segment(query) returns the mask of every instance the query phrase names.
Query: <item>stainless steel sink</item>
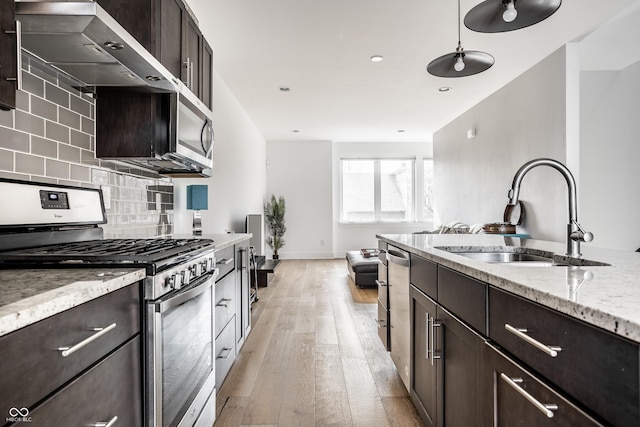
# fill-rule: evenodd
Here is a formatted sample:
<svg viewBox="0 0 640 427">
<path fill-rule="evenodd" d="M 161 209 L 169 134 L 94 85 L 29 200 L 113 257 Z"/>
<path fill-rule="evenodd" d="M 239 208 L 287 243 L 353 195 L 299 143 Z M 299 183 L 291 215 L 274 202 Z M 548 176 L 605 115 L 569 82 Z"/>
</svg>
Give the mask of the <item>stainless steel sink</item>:
<svg viewBox="0 0 640 427">
<path fill-rule="evenodd" d="M 515 266 L 530 267 L 582 266 L 608 266 L 608 264 L 596 261 L 557 255 L 551 252 L 536 249 L 516 247 L 487 247 L 481 246 L 475 247 L 462 246 L 458 247 L 435 247 L 439 249 L 474 260 L 487 263 L 497 263 Z"/>
</svg>

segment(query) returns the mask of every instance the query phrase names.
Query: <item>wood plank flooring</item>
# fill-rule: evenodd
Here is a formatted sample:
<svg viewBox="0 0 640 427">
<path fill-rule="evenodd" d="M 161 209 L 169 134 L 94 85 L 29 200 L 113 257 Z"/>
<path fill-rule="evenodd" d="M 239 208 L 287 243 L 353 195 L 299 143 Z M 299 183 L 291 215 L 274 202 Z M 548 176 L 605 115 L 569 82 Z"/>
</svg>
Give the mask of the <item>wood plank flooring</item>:
<svg viewBox="0 0 640 427">
<path fill-rule="evenodd" d="M 235 363 L 217 396 L 218 415 L 215 426 L 367 426 L 419 426 L 423 425 L 393 364 L 377 335 L 376 289 L 358 289 L 349 278 L 345 260 L 284 260 L 267 288 L 259 288 L 259 300 L 252 308 L 253 327 Z"/>
</svg>

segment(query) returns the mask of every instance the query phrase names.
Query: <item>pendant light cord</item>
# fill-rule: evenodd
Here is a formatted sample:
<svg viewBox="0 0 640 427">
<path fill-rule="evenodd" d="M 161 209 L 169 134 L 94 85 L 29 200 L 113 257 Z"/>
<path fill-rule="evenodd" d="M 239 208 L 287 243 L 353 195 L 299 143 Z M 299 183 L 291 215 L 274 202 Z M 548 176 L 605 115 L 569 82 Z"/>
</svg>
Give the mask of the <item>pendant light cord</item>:
<svg viewBox="0 0 640 427">
<path fill-rule="evenodd" d="M 460 18 L 460 0 L 458 0 L 458 15 L 457 19 L 458 27 L 458 39 L 459 47 L 461 44 L 461 37 Z"/>
</svg>

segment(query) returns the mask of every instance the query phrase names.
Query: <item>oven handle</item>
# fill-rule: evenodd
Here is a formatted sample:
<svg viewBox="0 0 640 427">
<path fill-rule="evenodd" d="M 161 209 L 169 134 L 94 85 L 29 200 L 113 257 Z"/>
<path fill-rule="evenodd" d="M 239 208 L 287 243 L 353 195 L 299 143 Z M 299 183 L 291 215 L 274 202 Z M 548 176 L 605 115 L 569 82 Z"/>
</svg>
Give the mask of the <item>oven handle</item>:
<svg viewBox="0 0 640 427">
<path fill-rule="evenodd" d="M 181 304 L 198 296 L 206 291 L 207 289 L 212 287 L 219 273 L 219 269 L 216 268 L 212 273 L 207 275 L 201 280 L 199 284 L 195 284 L 179 293 L 170 297 L 165 300 L 160 300 L 156 302 L 150 303 L 155 306 L 155 311 L 161 314 Z"/>
</svg>

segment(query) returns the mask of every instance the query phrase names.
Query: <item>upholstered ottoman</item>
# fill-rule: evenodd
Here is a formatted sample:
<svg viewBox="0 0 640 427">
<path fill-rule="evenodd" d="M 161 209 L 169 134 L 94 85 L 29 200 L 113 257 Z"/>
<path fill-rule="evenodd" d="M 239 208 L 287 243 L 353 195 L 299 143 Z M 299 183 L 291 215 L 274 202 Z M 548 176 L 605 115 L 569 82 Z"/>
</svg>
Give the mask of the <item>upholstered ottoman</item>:
<svg viewBox="0 0 640 427">
<path fill-rule="evenodd" d="M 360 287 L 371 286 L 376 286 L 376 280 L 378 276 L 378 256 L 364 257 L 360 250 L 357 251 L 348 251 L 346 254 L 346 258 L 350 276 L 356 285 Z"/>
</svg>

